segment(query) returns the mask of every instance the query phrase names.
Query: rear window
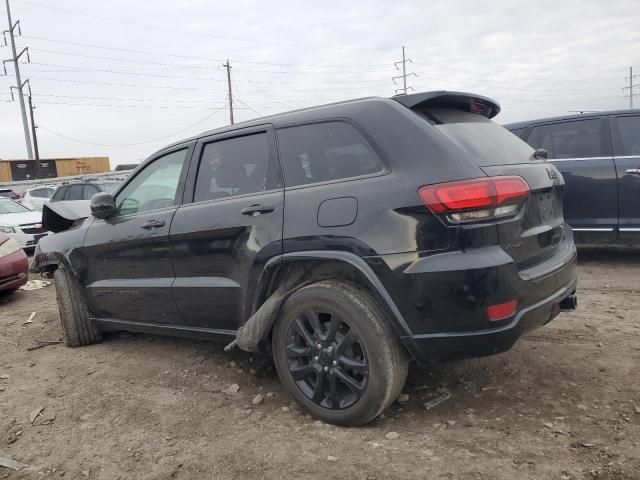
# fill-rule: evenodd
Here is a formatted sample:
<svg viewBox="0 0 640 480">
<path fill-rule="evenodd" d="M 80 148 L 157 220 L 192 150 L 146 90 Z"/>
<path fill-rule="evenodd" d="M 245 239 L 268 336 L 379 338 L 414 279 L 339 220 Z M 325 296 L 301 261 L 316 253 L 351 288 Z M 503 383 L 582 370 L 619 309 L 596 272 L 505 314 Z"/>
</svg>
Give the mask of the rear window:
<svg viewBox="0 0 640 480">
<path fill-rule="evenodd" d="M 451 108 L 429 108 L 415 111 L 416 113 L 431 124 L 468 154 L 478 166 L 485 166 L 526 163 L 530 161 L 533 150 L 528 144 L 517 137 L 509 131 L 491 120 L 481 115 Z"/>
</svg>

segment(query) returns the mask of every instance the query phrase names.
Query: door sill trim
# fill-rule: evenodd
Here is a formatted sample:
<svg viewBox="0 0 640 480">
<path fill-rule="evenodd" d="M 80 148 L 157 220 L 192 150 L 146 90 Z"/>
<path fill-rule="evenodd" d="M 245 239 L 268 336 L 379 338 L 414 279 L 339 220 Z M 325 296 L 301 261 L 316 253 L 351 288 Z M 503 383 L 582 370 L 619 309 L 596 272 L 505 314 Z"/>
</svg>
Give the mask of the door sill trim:
<svg viewBox="0 0 640 480">
<path fill-rule="evenodd" d="M 571 229 L 575 232 L 613 232 L 615 228 L 573 228 Z"/>
<path fill-rule="evenodd" d="M 91 317 L 91 320 L 96 323 L 98 327 L 108 331 L 117 331 L 121 330 L 130 331 L 136 331 L 146 333 L 154 333 L 163 335 L 178 336 L 183 336 L 195 338 L 205 338 L 216 339 L 234 337 L 238 331 L 232 330 L 207 328 L 184 325 L 175 325 L 161 324 L 146 322 L 137 322 L 108 318 L 103 318 Z"/>
</svg>

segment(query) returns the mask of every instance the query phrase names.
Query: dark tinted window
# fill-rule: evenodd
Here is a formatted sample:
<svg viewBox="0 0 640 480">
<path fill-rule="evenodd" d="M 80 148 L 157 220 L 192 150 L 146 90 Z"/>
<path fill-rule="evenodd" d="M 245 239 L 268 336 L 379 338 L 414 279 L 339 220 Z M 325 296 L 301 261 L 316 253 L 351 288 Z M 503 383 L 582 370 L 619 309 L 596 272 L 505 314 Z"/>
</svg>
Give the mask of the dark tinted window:
<svg viewBox="0 0 640 480">
<path fill-rule="evenodd" d="M 13 197 L 16 195 L 12 190 L 0 190 L 0 197 L 12 198 Z"/>
<path fill-rule="evenodd" d="M 522 135 L 526 129 L 526 126 L 525 128 L 521 128 L 511 129 L 510 130 L 513 134 L 520 138 L 522 137 Z"/>
<path fill-rule="evenodd" d="M 384 165 L 376 153 L 361 134 L 352 126 L 343 122 L 329 122 L 286 128 L 278 130 L 278 142 L 285 175 L 285 182 L 290 186 L 347 178 L 379 172 L 384 170 Z"/>
<path fill-rule="evenodd" d="M 52 196 L 52 201 L 62 201 L 64 198 L 67 191 L 68 187 L 61 187 L 56 190 L 56 191 L 53 197 Z"/>
<path fill-rule="evenodd" d="M 624 116 L 616 118 L 614 122 L 617 141 L 616 155 L 625 156 L 640 156 L 640 116 Z"/>
<path fill-rule="evenodd" d="M 534 126 L 526 142 L 535 148 L 543 148 L 549 152 L 549 158 L 583 158 L 607 156 L 608 151 L 603 123 L 601 119 L 585 119 L 544 125 Z"/>
<path fill-rule="evenodd" d="M 84 188 L 83 198 L 86 200 L 91 199 L 91 197 L 95 194 L 99 192 L 99 190 L 96 186 L 92 185 L 85 185 Z"/>
<path fill-rule="evenodd" d="M 416 112 L 431 123 L 438 130 L 445 135 L 467 153 L 469 158 L 480 166 L 484 166 L 525 163 L 531 161 L 532 148 L 503 127 L 482 115 L 452 108 L 430 108 Z"/>
<path fill-rule="evenodd" d="M 69 193 L 66 199 L 69 200 L 79 200 L 83 199 L 83 185 L 73 185 L 69 187 Z"/>
<path fill-rule="evenodd" d="M 217 141 L 205 145 L 202 155 L 196 182 L 195 197 L 196 202 L 264 191 L 266 187 L 269 152 L 269 146 L 266 132 Z"/>
</svg>

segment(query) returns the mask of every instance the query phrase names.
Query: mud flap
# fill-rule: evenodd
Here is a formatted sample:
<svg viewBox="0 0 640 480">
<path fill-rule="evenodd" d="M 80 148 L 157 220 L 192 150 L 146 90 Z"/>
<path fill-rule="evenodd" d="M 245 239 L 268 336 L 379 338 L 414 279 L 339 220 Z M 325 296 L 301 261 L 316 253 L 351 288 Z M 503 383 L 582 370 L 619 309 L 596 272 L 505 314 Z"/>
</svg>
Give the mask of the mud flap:
<svg viewBox="0 0 640 480">
<path fill-rule="evenodd" d="M 276 319 L 281 307 L 284 302 L 291 294 L 309 284 L 313 283 L 310 272 L 306 270 L 295 276 L 285 275 L 286 280 L 278 286 L 278 287 L 244 324 L 237 330 L 236 339 L 223 349 L 228 352 L 232 350 L 236 347 L 248 352 L 255 352 L 259 350 L 259 346 L 267 337 Z"/>
</svg>

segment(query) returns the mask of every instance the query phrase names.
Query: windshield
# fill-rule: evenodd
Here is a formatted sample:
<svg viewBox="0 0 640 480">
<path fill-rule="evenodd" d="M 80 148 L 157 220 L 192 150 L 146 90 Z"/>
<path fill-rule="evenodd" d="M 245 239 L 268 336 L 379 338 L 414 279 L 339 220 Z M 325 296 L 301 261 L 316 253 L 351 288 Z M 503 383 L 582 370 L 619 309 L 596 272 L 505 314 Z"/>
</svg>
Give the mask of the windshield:
<svg viewBox="0 0 640 480">
<path fill-rule="evenodd" d="M 27 208 L 15 202 L 11 201 L 0 201 L 0 214 L 22 213 L 32 211 Z"/>
<path fill-rule="evenodd" d="M 419 115 L 460 147 L 475 161 L 478 166 L 485 166 L 526 163 L 530 162 L 533 150 L 529 145 L 498 124 L 483 116 L 455 109 L 439 108 L 433 108 L 416 111 Z"/>
</svg>

